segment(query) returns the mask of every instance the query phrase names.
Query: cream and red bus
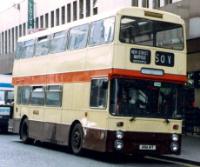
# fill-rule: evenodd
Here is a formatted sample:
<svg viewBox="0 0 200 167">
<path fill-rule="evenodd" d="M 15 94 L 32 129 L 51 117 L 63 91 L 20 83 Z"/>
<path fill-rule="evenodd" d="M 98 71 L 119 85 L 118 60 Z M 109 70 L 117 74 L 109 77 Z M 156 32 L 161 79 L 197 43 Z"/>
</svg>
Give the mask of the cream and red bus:
<svg viewBox="0 0 200 167">
<path fill-rule="evenodd" d="M 63 145 L 68 145 L 75 154 L 81 153 L 82 149 L 87 149 L 102 152 L 119 152 L 127 154 L 179 154 L 181 150 L 181 142 L 182 122 L 179 116 L 181 108 L 181 89 L 186 81 L 186 48 L 184 22 L 180 17 L 173 14 L 157 10 L 130 7 L 117 10 L 50 29 L 31 34 L 19 39 L 17 49 L 13 72 L 13 83 L 15 87 L 15 98 L 14 117 L 10 121 L 9 130 L 20 134 L 21 140 L 26 143 L 35 140 Z"/>
</svg>

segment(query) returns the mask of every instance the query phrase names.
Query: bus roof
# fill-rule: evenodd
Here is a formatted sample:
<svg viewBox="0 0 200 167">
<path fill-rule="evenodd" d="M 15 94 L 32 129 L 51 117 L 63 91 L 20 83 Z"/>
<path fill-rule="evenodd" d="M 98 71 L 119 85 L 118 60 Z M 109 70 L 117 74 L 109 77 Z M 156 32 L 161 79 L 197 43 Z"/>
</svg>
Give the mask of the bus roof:
<svg viewBox="0 0 200 167">
<path fill-rule="evenodd" d="M 100 14 L 87 18 L 72 22 L 73 23 L 67 23 L 63 25 L 58 26 L 44 30 L 39 31 L 25 36 L 20 38 L 19 38 L 18 42 L 26 41 L 28 40 L 37 38 L 37 37 L 49 35 L 54 33 L 57 32 L 70 29 L 72 27 L 73 27 L 91 22 L 99 20 L 105 18 L 117 15 L 123 15 L 139 17 L 146 18 L 153 20 L 157 20 L 170 22 L 180 24 L 184 24 L 184 22 L 181 18 L 180 16 L 167 12 L 159 10 L 154 9 L 150 9 L 137 7 L 130 7 L 126 8 L 120 8 L 107 12 Z M 151 13 L 153 15 L 146 16 L 145 17 L 145 12 Z M 157 14 L 162 15 L 162 18 L 159 18 L 154 15 Z M 133 12 L 134 10 L 134 14 Z"/>
</svg>

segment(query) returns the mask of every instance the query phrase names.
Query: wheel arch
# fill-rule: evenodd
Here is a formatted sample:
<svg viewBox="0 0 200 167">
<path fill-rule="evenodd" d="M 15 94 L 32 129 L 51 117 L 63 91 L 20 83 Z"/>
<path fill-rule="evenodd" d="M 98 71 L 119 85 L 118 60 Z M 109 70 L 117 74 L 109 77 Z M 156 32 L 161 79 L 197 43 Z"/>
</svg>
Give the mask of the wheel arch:
<svg viewBox="0 0 200 167">
<path fill-rule="evenodd" d="M 75 122 L 74 120 L 70 127 L 69 135 L 68 140 L 68 144 L 70 147 L 71 142 L 70 144 L 70 140 L 72 132 L 73 129 L 76 124 L 80 124 L 82 126 L 81 122 L 79 120 L 75 120 Z"/>
<path fill-rule="evenodd" d="M 27 115 L 23 115 L 23 117 L 21 119 L 19 129 L 19 134 L 20 134 L 22 122 L 26 119 L 28 119 L 28 116 Z"/>
</svg>

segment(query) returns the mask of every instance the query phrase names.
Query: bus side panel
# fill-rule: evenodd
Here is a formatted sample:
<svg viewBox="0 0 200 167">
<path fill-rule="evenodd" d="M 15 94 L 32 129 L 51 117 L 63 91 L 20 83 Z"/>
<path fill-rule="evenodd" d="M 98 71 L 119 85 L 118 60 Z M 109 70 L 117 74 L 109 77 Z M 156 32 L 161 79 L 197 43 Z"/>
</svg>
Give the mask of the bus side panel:
<svg viewBox="0 0 200 167">
<path fill-rule="evenodd" d="M 65 125 L 56 123 L 52 123 L 44 122 L 34 121 L 30 120 L 29 123 L 29 132 L 30 136 L 29 137 L 37 140 L 54 143 L 62 145 L 68 145 L 68 139 L 70 126 L 69 125 Z"/>
</svg>

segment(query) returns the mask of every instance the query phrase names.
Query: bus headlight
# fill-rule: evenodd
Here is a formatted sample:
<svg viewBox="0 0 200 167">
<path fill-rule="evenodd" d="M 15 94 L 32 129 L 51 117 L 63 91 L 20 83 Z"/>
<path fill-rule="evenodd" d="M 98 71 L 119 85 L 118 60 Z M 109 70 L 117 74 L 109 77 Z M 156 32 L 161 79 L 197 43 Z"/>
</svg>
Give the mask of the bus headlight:
<svg viewBox="0 0 200 167">
<path fill-rule="evenodd" d="M 118 139 L 122 139 L 124 137 L 124 133 L 121 131 L 116 131 L 116 138 Z"/>
<path fill-rule="evenodd" d="M 177 152 L 179 148 L 179 146 L 176 142 L 172 142 L 170 147 L 171 149 L 172 150 L 170 151 Z"/>
<path fill-rule="evenodd" d="M 115 140 L 114 146 L 117 151 L 118 149 L 118 151 L 123 149 L 124 145 L 123 141 L 121 140 Z"/>
<path fill-rule="evenodd" d="M 179 136 L 176 134 L 172 134 L 172 141 L 176 141 L 177 142 L 179 140 Z"/>
</svg>

